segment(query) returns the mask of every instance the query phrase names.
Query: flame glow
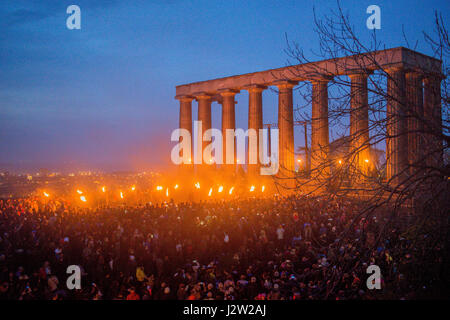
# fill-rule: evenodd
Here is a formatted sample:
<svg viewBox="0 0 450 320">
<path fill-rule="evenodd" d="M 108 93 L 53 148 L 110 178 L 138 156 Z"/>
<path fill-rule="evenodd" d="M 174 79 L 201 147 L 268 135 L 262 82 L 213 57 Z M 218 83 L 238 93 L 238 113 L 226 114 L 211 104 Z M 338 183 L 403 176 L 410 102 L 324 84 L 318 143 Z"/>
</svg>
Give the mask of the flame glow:
<svg viewBox="0 0 450 320">
<path fill-rule="evenodd" d="M 253 184 L 250 188 L 250 192 L 253 192 L 255 190 L 255 186 Z"/>
<path fill-rule="evenodd" d="M 213 190 L 211 187 L 208 194 L 208 196 L 211 196 Z"/>
<path fill-rule="evenodd" d="M 195 187 L 198 189 L 200 189 L 200 184 L 198 181 L 196 184 L 195 182 Z"/>
<path fill-rule="evenodd" d="M 77 190 L 77 193 L 81 195 L 82 194 L 84 193 L 80 190 Z"/>
<path fill-rule="evenodd" d="M 156 190 L 158 190 L 158 191 L 163 189 L 163 187 L 162 186 L 158 186 L 157 185 Z"/>
<path fill-rule="evenodd" d="M 87 200 L 83 194 L 81 197 L 80 195 L 80 199 L 82 202 L 86 202 Z"/>
<path fill-rule="evenodd" d="M 44 192 L 43 193 L 45 197 L 49 197 L 50 195 L 48 193 Z"/>
<path fill-rule="evenodd" d="M 123 200 L 124 196 L 122 190 L 120 193 L 120 196 Z"/>
<path fill-rule="evenodd" d="M 231 187 L 229 191 L 230 196 L 231 195 L 234 189 L 234 187 Z"/>
<path fill-rule="evenodd" d="M 134 184 L 131 188 L 132 191 L 135 191 L 136 188 Z"/>
<path fill-rule="evenodd" d="M 223 190 L 223 186 L 219 186 L 218 191 L 220 194 Z"/>
<path fill-rule="evenodd" d="M 177 188 L 179 187 L 177 183 L 174 187 L 174 189 L 179 189 Z"/>
<path fill-rule="evenodd" d="M 106 192 L 106 189 L 104 185 L 102 188 L 102 191 L 103 193 Z"/>
<path fill-rule="evenodd" d="M 263 184 L 261 191 L 262 192 L 264 192 L 265 188 L 265 186 Z"/>
</svg>

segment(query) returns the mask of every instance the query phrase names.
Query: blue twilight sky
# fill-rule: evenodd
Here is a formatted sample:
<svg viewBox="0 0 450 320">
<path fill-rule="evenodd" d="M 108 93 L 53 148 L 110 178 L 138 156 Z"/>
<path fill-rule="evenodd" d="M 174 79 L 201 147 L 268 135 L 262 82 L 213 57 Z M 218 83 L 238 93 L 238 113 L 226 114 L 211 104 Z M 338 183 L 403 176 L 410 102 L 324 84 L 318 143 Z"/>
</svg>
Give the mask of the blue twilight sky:
<svg viewBox="0 0 450 320">
<path fill-rule="evenodd" d="M 308 51 L 317 49 L 318 40 L 313 31 L 313 6 L 319 16 L 329 13 L 336 5 L 336 1 L 314 0 L 276 1 L 254 0 L 227 1 L 136 0 L 132 1 L 102 0 L 2 0 L 0 6 L 0 166 L 11 168 L 10 164 L 22 168 L 46 166 L 52 168 L 72 167 L 116 169 L 144 169 L 161 166 L 170 160 L 170 133 L 178 124 L 179 104 L 174 98 L 176 85 L 191 82 L 285 66 L 287 64 L 285 33 Z M 422 30 L 431 32 L 433 28 L 434 9 L 440 10 L 447 22 L 450 10 L 450 0 L 356 1 L 341 1 L 360 37 L 367 38 L 370 32 L 366 27 L 366 8 L 373 3 L 381 7 L 381 30 L 377 31 L 377 37 L 389 47 L 405 46 L 401 30 L 403 25 L 409 40 L 419 40 L 417 50 L 429 54 L 429 48 L 423 40 Z M 81 30 L 67 30 L 66 25 L 66 7 L 76 3 L 81 9 Z M 276 122 L 276 94 L 267 90 L 264 94 L 264 122 Z M 238 103 L 236 111 L 237 127 L 247 128 L 247 92 L 237 96 Z M 213 126 L 220 128 L 220 107 L 213 103 Z M 302 145 L 300 130 L 296 135 L 296 145 Z M 194 120 L 197 113 L 194 102 Z"/>
</svg>

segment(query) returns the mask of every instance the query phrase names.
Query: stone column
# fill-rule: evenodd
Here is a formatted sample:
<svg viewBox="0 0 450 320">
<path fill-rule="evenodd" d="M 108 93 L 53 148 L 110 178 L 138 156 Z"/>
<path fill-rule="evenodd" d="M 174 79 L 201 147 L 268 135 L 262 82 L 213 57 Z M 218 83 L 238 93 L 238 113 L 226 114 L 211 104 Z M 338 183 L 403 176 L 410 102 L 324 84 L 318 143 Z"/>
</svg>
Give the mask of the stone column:
<svg viewBox="0 0 450 320">
<path fill-rule="evenodd" d="M 235 172 L 236 166 L 236 160 L 235 139 L 234 134 L 230 141 L 228 141 L 226 133 L 226 129 L 235 129 L 235 96 L 240 90 L 227 89 L 223 89 L 218 91 L 222 97 L 222 126 L 223 146 L 222 153 L 223 157 L 223 161 L 224 167 L 227 172 Z M 226 148 L 227 144 L 232 145 L 234 152 L 232 162 L 233 160 L 233 164 L 227 164 L 226 152 Z"/>
<path fill-rule="evenodd" d="M 386 130 L 387 134 L 386 141 L 386 180 L 394 185 L 398 185 L 402 180 L 406 174 L 407 168 L 407 156 L 408 152 L 407 147 L 408 141 L 406 132 L 407 126 L 407 119 L 405 115 L 406 102 L 405 81 L 405 73 L 401 67 L 388 69 L 387 90 L 386 125 Z"/>
<path fill-rule="evenodd" d="M 260 172 L 259 139 L 259 130 L 263 128 L 263 121 L 262 98 L 262 91 L 268 87 L 260 85 L 253 85 L 245 88 L 249 93 L 248 125 L 248 129 L 253 129 L 256 133 L 256 148 L 253 150 L 256 154 L 256 164 L 252 164 L 248 161 L 247 167 L 249 176 L 254 178 L 258 176 Z M 250 144 L 249 142 L 248 159 L 252 158 L 252 155 L 250 155 Z"/>
<path fill-rule="evenodd" d="M 192 148 L 192 100 L 195 99 L 191 96 L 185 95 L 179 95 L 174 98 L 179 99 L 180 105 L 179 128 L 189 131 L 191 139 L 191 153 L 189 157 L 190 161 L 189 165 L 183 164 L 181 165 L 183 173 L 190 173 L 192 168 L 193 159 Z"/>
<path fill-rule="evenodd" d="M 324 79 L 316 80 L 311 81 L 313 86 L 312 91 L 312 110 L 311 133 L 311 176 L 316 177 L 327 174 L 329 171 L 329 165 L 327 161 L 329 149 L 329 137 L 328 114 L 328 80 Z"/>
<path fill-rule="evenodd" d="M 198 121 L 201 121 L 202 125 L 202 131 L 201 133 L 203 138 L 205 132 L 211 128 L 211 111 L 212 95 L 204 92 L 202 92 L 194 95 L 198 103 Z M 210 142 L 203 140 L 202 147 L 202 153 L 205 148 Z M 207 162 L 208 163 L 211 159 L 203 159 L 203 163 L 202 167 L 208 166 Z"/>
<path fill-rule="evenodd" d="M 279 140 L 279 177 L 293 177 L 295 172 L 294 145 L 293 116 L 293 94 L 292 89 L 299 82 L 285 80 L 281 80 L 274 83 L 278 88 L 279 92 L 278 99 L 278 118 Z"/>
<path fill-rule="evenodd" d="M 443 140 L 441 136 L 442 134 L 442 117 L 441 94 L 441 86 L 440 88 L 441 79 L 440 75 L 427 75 L 424 79 L 424 109 L 425 141 L 426 164 L 433 167 L 441 167 L 443 164 Z"/>
<path fill-rule="evenodd" d="M 424 115 L 423 106 L 422 74 L 413 70 L 406 73 L 406 88 L 407 110 L 408 152 L 408 164 L 410 168 L 409 172 L 412 176 L 416 173 L 418 165 L 421 165 L 423 156 L 423 124 L 422 120 Z"/>
<path fill-rule="evenodd" d="M 358 171 L 364 174 L 368 174 L 370 163 L 371 165 L 370 150 L 369 127 L 368 100 L 368 93 L 367 84 L 368 74 L 363 72 L 359 73 L 351 74 L 349 76 L 351 80 L 351 107 L 350 122 L 351 146 L 354 160 L 353 163 L 357 168 Z"/>
</svg>

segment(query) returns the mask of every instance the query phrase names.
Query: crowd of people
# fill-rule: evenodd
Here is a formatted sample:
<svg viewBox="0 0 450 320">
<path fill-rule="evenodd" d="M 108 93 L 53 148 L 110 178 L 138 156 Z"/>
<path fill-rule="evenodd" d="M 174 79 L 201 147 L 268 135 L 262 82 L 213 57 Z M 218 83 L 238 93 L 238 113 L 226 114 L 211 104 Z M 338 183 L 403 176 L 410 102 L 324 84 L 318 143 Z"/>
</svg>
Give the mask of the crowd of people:
<svg viewBox="0 0 450 320">
<path fill-rule="evenodd" d="M 90 208 L 72 207 L 63 201 L 42 201 L 34 198 L 0 200 L 0 299 L 28 300 L 43 299 L 65 300 L 70 299 L 169 300 L 173 299 L 192 300 L 278 300 L 413 299 L 425 295 L 430 288 L 417 280 L 417 268 L 422 267 L 417 255 L 423 248 L 404 237 L 400 223 L 387 222 L 389 210 L 381 209 L 368 216 L 362 215 L 358 202 L 347 199 L 324 199 L 301 196 L 291 196 L 281 198 L 243 199 L 189 203 L 168 203 Z M 369 289 L 367 285 L 367 267 L 373 264 L 379 266 L 381 273 L 381 289 Z M 74 264 L 81 268 L 81 289 L 67 288 L 67 267 Z M 432 263 L 439 264 L 439 254 L 431 255 Z M 429 278 L 430 286 L 434 280 Z"/>
</svg>

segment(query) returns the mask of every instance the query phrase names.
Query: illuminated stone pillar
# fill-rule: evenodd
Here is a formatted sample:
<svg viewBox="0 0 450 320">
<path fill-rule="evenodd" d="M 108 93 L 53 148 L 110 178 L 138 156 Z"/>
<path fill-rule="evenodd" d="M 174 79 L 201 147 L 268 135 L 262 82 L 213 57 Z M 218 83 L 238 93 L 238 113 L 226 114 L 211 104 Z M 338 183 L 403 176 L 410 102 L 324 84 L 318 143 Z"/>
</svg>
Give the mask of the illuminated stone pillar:
<svg viewBox="0 0 450 320">
<path fill-rule="evenodd" d="M 201 151 L 202 149 L 202 155 L 205 148 L 210 142 L 206 141 L 205 142 L 206 138 L 211 138 L 211 136 L 205 136 L 205 132 L 211 128 L 211 111 L 212 95 L 204 92 L 202 92 L 194 95 L 198 103 L 198 121 L 201 121 L 202 127 L 201 134 L 203 138 L 202 146 Z M 202 165 L 199 167 L 204 168 L 200 171 L 206 172 L 210 162 L 213 159 L 206 159 L 202 157 L 203 161 Z"/>
<path fill-rule="evenodd" d="M 181 173 L 185 174 L 192 173 L 193 165 L 192 166 L 193 160 L 192 162 L 193 157 L 192 150 L 193 152 L 192 143 L 192 103 L 193 97 L 186 95 L 182 95 L 174 97 L 179 100 L 180 104 L 179 124 L 179 128 L 187 130 L 190 134 L 191 140 L 191 147 L 190 164 L 182 164 L 181 167 L 182 168 Z M 180 137 L 180 142 L 182 140 Z"/>
<path fill-rule="evenodd" d="M 248 129 L 252 129 L 256 131 L 256 147 L 254 151 L 256 154 L 256 164 L 250 164 L 249 159 L 247 163 L 248 173 L 250 177 L 256 177 L 260 174 L 259 139 L 259 130 L 263 128 L 263 120 L 262 97 L 262 93 L 267 87 L 260 85 L 253 85 L 245 88 L 249 93 L 248 125 Z M 250 144 L 249 142 L 248 159 L 252 157 L 250 154 Z"/>
<path fill-rule="evenodd" d="M 328 156 L 329 148 L 329 137 L 328 114 L 328 80 L 324 79 L 312 81 L 312 110 L 311 133 L 311 176 L 314 177 L 325 175 L 329 172 Z"/>
<path fill-rule="evenodd" d="M 222 125 L 223 147 L 223 153 L 222 151 L 223 159 L 223 166 L 226 172 L 235 172 L 236 166 L 236 160 L 235 137 L 230 137 L 231 141 L 228 141 L 226 133 L 226 129 L 235 129 L 235 96 L 240 90 L 225 89 L 218 91 L 222 97 Z M 233 159 L 233 164 L 226 164 L 227 161 L 226 156 L 226 151 L 227 145 L 232 145 L 234 150 Z"/>
<path fill-rule="evenodd" d="M 407 110 L 408 148 L 408 165 L 410 166 L 409 173 L 413 176 L 417 171 L 419 166 L 423 164 L 423 147 L 424 147 L 422 135 L 423 135 L 423 119 L 424 115 L 423 104 L 423 98 L 422 77 L 421 73 L 413 71 L 406 72 L 406 88 Z"/>
<path fill-rule="evenodd" d="M 353 164 L 356 166 L 357 172 L 361 173 L 365 175 L 368 174 L 369 168 L 372 162 L 370 158 L 369 120 L 368 107 L 368 93 L 367 84 L 368 74 L 363 72 L 359 73 L 351 74 L 349 76 L 351 80 L 351 113 L 350 118 L 351 150 L 354 159 Z"/>
<path fill-rule="evenodd" d="M 442 117 L 441 94 L 441 75 L 427 75 L 424 79 L 424 107 L 425 133 L 425 142 L 426 164 L 435 168 L 443 166 L 443 149 L 442 126 Z"/>
<path fill-rule="evenodd" d="M 279 177 L 293 177 L 295 173 L 294 141 L 293 120 L 293 87 L 299 82 L 282 80 L 274 83 L 278 88 L 279 92 L 278 99 L 278 118 L 279 140 Z"/>
<path fill-rule="evenodd" d="M 387 136 L 386 139 L 386 175 L 387 181 L 394 185 L 400 184 L 407 172 L 407 167 L 408 163 L 407 158 L 408 152 L 407 124 L 407 120 L 405 110 L 406 106 L 405 77 L 405 71 L 401 68 L 391 68 L 387 70 L 388 75 L 387 84 L 387 90 L 386 127 Z"/>
</svg>

